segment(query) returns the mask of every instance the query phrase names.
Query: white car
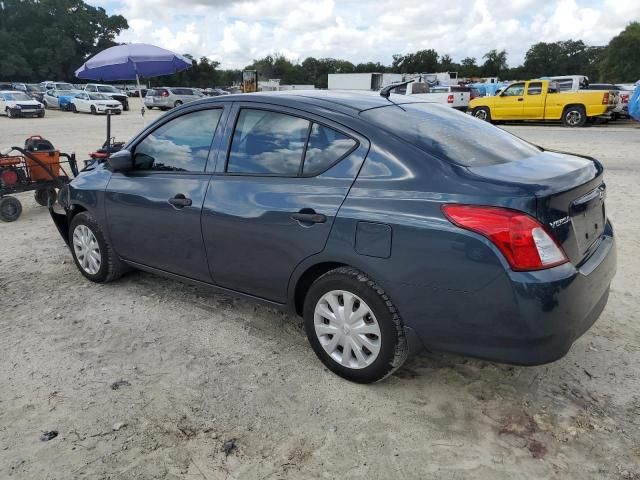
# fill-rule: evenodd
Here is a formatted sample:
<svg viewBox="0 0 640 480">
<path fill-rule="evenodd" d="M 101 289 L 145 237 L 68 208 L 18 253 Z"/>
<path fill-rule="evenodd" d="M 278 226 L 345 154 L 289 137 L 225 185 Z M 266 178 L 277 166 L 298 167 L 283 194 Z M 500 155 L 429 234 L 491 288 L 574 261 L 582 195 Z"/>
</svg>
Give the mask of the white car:
<svg viewBox="0 0 640 480">
<path fill-rule="evenodd" d="M 10 118 L 30 116 L 44 117 L 45 113 L 43 104 L 36 100 L 34 100 L 25 93 L 18 91 L 0 91 L 0 113 L 5 114 Z"/>
<path fill-rule="evenodd" d="M 71 109 L 74 113 L 85 112 L 94 114 L 110 112 L 117 115 L 121 114 L 123 106 L 119 101 L 115 100 L 107 95 L 99 93 L 80 93 L 71 100 Z"/>
</svg>

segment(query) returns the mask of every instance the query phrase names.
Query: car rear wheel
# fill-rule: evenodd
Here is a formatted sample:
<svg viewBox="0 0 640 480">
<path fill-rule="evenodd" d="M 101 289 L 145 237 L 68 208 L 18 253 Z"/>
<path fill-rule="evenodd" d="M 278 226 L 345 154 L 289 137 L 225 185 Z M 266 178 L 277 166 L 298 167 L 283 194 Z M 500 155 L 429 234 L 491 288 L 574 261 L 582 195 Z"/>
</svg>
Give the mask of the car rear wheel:
<svg viewBox="0 0 640 480">
<path fill-rule="evenodd" d="M 90 110 L 91 114 L 95 115 L 97 114 L 97 110 L 96 110 L 95 106 L 92 105 L 90 108 Z"/>
<path fill-rule="evenodd" d="M 381 287 L 359 270 L 348 267 L 343 267 L 328 272 L 316 280 L 311 287 L 305 299 L 304 310 L 304 321 L 307 337 L 314 351 L 327 368 L 343 378 L 360 383 L 370 383 L 385 379 L 404 363 L 408 354 L 408 347 L 401 318 L 390 298 Z"/>
<path fill-rule="evenodd" d="M 472 114 L 474 117 L 484 121 L 491 122 L 491 117 L 490 110 L 486 107 L 478 107 L 474 109 L 473 108 Z"/>
<path fill-rule="evenodd" d="M 0 220 L 7 222 L 12 222 L 18 219 L 22 212 L 22 206 L 19 200 L 13 197 L 8 196 L 0 198 Z"/>
<path fill-rule="evenodd" d="M 71 111 L 74 113 L 78 113 L 78 110 L 75 104 L 72 103 L 71 106 Z"/>
<path fill-rule="evenodd" d="M 49 199 L 53 203 L 55 203 L 57 196 L 56 190 L 52 188 L 43 188 L 35 191 L 34 194 L 35 201 L 42 206 L 49 206 Z"/>
<path fill-rule="evenodd" d="M 574 106 L 570 107 L 567 107 L 564 112 L 562 117 L 564 126 L 569 128 L 582 127 L 586 124 L 587 120 L 586 114 L 584 108 L 580 106 Z"/>
<path fill-rule="evenodd" d="M 95 219 L 87 212 L 81 212 L 74 217 L 70 224 L 69 235 L 71 250 L 76 266 L 85 277 L 96 283 L 106 283 L 118 279 L 125 272 L 125 267 L 113 250 Z"/>
</svg>

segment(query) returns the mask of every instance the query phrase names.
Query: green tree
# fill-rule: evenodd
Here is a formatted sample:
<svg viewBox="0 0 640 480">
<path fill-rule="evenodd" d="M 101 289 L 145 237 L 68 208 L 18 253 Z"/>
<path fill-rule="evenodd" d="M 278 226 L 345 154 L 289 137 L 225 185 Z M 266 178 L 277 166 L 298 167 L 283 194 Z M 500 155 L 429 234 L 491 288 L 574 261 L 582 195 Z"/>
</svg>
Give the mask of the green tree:
<svg viewBox="0 0 640 480">
<path fill-rule="evenodd" d="M 486 59 L 482 67 L 482 74 L 488 77 L 498 76 L 508 68 L 506 58 L 508 53 L 504 50 L 498 51 L 494 49 L 485 54 L 482 59 Z"/>
<path fill-rule="evenodd" d="M 612 39 L 602 54 L 602 60 L 600 66 L 600 70 L 601 76 L 604 80 L 614 82 L 634 82 L 640 79 L 640 22 L 632 22 L 618 35 Z"/>
<path fill-rule="evenodd" d="M 397 54 L 393 56 L 392 71 L 398 73 L 432 73 L 438 71 L 438 63 L 439 55 L 434 49 L 427 49 L 404 55 Z"/>
<path fill-rule="evenodd" d="M 461 62 L 459 73 L 461 77 L 467 77 L 465 78 L 480 76 L 480 70 L 476 62 L 477 62 L 475 58 L 471 57 L 465 57 Z"/>
<path fill-rule="evenodd" d="M 108 47 L 115 45 L 115 37 L 128 26 L 126 19 L 120 15 L 108 16 L 103 8 L 91 6 L 80 0 L 3 0 L 0 4 L 0 71 L 3 77 L 27 81 L 40 81 L 48 78 L 64 80 L 72 80 L 74 71 L 90 56 Z"/>
</svg>

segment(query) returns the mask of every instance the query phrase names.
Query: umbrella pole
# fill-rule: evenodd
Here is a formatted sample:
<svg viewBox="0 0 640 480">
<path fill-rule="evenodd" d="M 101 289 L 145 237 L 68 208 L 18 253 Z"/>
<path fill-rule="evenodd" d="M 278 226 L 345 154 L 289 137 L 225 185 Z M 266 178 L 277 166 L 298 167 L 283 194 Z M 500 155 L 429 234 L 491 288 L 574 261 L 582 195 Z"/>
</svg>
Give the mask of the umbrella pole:
<svg viewBox="0 0 640 480">
<path fill-rule="evenodd" d="M 140 99 L 142 104 L 141 113 L 143 121 L 143 126 L 147 125 L 146 124 L 144 117 L 145 113 L 145 109 L 142 91 L 140 84 L 139 76 L 140 75 L 136 74 L 136 79 L 139 96 Z"/>
</svg>

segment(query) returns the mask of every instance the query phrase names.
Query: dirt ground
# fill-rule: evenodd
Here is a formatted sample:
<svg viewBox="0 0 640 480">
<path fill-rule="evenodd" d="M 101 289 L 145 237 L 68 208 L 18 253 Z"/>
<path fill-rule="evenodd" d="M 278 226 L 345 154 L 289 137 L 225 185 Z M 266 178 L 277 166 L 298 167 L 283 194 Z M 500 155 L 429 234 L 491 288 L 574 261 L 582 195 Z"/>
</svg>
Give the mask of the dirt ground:
<svg viewBox="0 0 640 480">
<path fill-rule="evenodd" d="M 576 343 L 565 358 L 547 366 L 520 368 L 444 354 L 424 354 L 409 360 L 403 368 L 383 383 L 367 386 L 348 383 L 325 370 L 308 345 L 299 319 L 260 305 L 142 273 L 134 273 L 113 284 L 96 286 L 83 279 L 44 208 L 36 205 L 31 194 L 19 195 L 25 209 L 19 221 L 0 227 L 0 479 L 300 479 L 304 478 L 377 479 L 640 479 L 640 293 L 640 165 L 640 128 L 630 124 L 571 130 L 555 126 L 509 126 L 504 128 L 543 146 L 597 156 L 607 166 L 608 209 L 617 231 L 619 264 L 609 303 L 596 325 Z M 29 134 L 42 134 L 63 151 L 76 151 L 80 158 L 103 142 L 105 118 L 50 111 L 45 119 L 11 120 L 0 116 L 0 145 L 21 144 Z M 124 140 L 143 125 L 138 112 L 132 111 L 114 119 L 114 136 Z M 42 433 L 55 430 L 58 436 L 42 442 Z"/>
</svg>

